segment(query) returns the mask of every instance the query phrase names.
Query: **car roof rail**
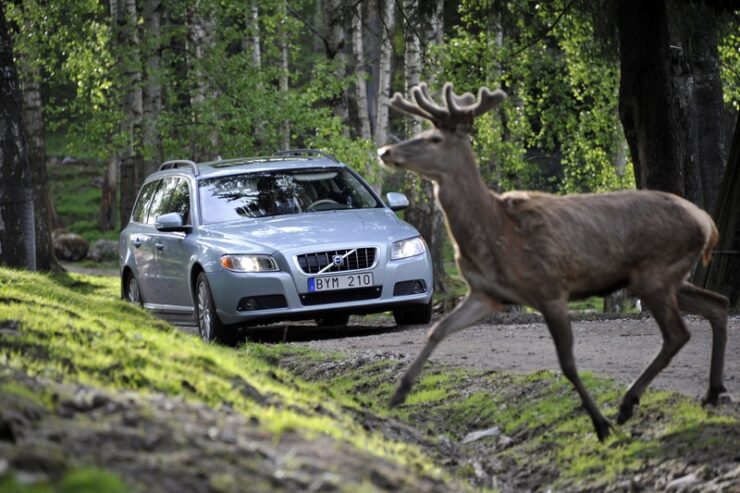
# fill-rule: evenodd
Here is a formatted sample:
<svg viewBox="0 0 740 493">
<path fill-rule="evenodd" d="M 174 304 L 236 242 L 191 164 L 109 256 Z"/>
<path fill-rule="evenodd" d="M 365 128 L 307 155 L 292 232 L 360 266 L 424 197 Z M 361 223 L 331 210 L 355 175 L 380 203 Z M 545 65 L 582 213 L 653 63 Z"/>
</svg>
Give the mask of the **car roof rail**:
<svg viewBox="0 0 740 493">
<path fill-rule="evenodd" d="M 159 168 L 160 171 L 170 169 L 176 169 L 183 168 L 187 167 L 192 169 L 194 175 L 197 176 L 199 175 L 199 169 L 197 165 L 194 161 L 190 160 L 171 160 L 162 164 Z"/>
<path fill-rule="evenodd" d="M 333 161 L 339 163 L 339 160 L 334 156 L 326 152 L 314 149 L 291 149 L 279 151 L 273 154 L 273 156 L 278 157 L 288 157 L 295 156 L 293 157 L 308 156 L 319 156 L 324 157 Z"/>
</svg>

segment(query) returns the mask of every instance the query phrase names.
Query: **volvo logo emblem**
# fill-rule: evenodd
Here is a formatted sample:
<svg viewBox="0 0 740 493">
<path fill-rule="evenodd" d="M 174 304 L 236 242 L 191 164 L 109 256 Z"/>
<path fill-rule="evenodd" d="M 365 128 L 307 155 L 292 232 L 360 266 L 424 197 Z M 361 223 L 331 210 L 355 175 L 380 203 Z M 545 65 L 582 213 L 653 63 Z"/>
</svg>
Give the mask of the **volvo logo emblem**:
<svg viewBox="0 0 740 493">
<path fill-rule="evenodd" d="M 332 257 L 332 261 L 333 265 L 337 267 L 341 267 L 344 263 L 344 257 L 340 255 L 336 255 Z"/>
</svg>

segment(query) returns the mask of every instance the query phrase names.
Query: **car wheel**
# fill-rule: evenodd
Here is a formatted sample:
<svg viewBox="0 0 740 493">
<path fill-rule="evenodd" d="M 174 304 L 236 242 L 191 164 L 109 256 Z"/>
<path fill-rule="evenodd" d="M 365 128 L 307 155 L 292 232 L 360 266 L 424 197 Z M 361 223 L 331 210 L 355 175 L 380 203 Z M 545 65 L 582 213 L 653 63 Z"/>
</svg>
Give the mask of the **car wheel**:
<svg viewBox="0 0 740 493">
<path fill-rule="evenodd" d="M 198 327 L 199 336 L 206 342 L 214 341 L 230 345 L 236 344 L 235 329 L 230 330 L 222 323 L 217 314 L 216 307 L 205 273 L 201 272 L 197 277 L 195 289 L 195 317 Z"/>
<path fill-rule="evenodd" d="M 124 299 L 129 302 L 143 307 L 143 300 L 139 286 L 138 282 L 133 274 L 129 272 L 125 277 L 124 282 L 125 289 L 124 290 Z"/>
<path fill-rule="evenodd" d="M 342 326 L 346 326 L 349 321 L 350 315 L 346 314 L 334 314 L 332 315 L 327 315 L 323 317 L 315 319 L 317 326 L 321 327 Z"/>
<path fill-rule="evenodd" d="M 429 303 L 422 305 L 411 305 L 393 310 L 394 319 L 397 325 L 408 325 L 427 324 L 431 321 L 432 315 L 432 302 L 430 299 Z"/>
</svg>

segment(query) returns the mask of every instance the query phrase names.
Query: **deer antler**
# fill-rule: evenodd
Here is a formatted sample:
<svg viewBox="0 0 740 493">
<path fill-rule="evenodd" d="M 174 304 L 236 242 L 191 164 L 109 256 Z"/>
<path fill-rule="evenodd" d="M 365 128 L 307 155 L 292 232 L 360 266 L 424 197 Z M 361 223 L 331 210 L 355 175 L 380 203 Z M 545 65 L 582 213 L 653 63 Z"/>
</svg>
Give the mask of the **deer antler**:
<svg viewBox="0 0 740 493">
<path fill-rule="evenodd" d="M 432 122 L 436 127 L 445 129 L 469 132 L 475 118 L 493 108 L 506 98 L 506 94 L 499 89 L 492 91 L 485 87 L 479 89 L 477 98 L 472 94 L 467 92 L 461 95 L 456 95 L 452 89 L 452 84 L 448 82 L 444 85 L 442 90 L 444 106 L 437 104 L 430 95 L 426 83 L 421 83 L 410 90 L 413 102 L 404 98 L 400 93 L 395 93 L 389 105 L 396 110 L 409 115 L 423 118 Z"/>
</svg>

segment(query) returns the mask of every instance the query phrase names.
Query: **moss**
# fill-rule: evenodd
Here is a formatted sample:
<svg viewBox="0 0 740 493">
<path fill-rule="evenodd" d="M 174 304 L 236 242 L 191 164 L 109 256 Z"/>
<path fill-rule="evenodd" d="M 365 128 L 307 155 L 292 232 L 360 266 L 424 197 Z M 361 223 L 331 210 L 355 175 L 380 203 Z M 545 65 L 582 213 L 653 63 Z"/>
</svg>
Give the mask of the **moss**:
<svg viewBox="0 0 740 493">
<path fill-rule="evenodd" d="M 202 343 L 199 338 L 181 332 L 137 307 L 119 300 L 118 279 L 69 274 L 54 276 L 0 268 L 0 298 L 8 301 L 0 304 L 0 320 L 18 320 L 18 332 L 0 334 L 0 362 L 26 373 L 111 390 L 129 390 L 178 396 L 216 408 L 226 402 L 247 417 L 258 415 L 260 426 L 277 438 L 287 430 L 295 430 L 308 439 L 319 434 L 350 444 L 363 452 L 395 462 L 423 474 L 441 478 L 441 470 L 416 446 L 389 440 L 380 433 L 366 430 L 350 410 L 359 406 L 340 392 L 328 395 L 325 385 L 303 381 L 270 362 L 271 354 L 286 354 L 314 363 L 319 360 L 316 353 L 295 348 L 246 345 L 238 350 Z"/>
</svg>

